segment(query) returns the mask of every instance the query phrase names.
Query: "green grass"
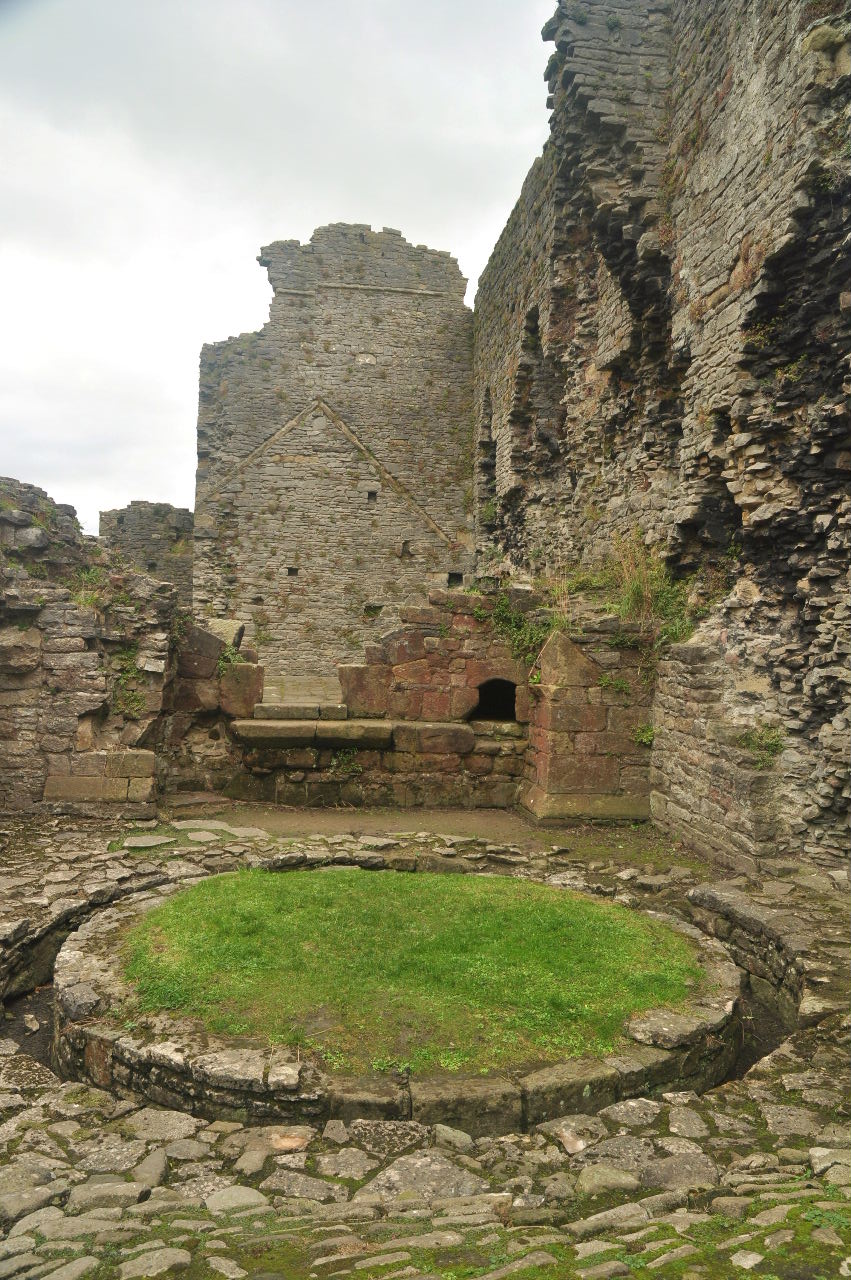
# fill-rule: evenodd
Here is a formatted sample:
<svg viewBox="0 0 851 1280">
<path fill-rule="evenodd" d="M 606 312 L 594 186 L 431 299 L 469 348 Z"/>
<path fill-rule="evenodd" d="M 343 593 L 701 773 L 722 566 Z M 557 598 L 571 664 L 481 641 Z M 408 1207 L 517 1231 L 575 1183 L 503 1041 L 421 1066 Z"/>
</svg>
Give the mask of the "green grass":
<svg viewBox="0 0 851 1280">
<path fill-rule="evenodd" d="M 416 1072 L 481 1071 L 608 1052 L 617 1043 L 625 1018 L 635 1010 L 682 1002 L 701 976 L 690 943 L 663 924 L 629 910 L 543 886 L 500 877 L 466 877 L 343 870 L 279 873 L 252 870 L 208 879 L 180 893 L 143 919 L 124 940 L 126 972 L 136 988 L 139 1013 L 166 1008 L 197 1018 L 212 1032 L 256 1036 L 317 1051 L 332 1069 L 363 1071 L 409 1067 Z"/>
</svg>

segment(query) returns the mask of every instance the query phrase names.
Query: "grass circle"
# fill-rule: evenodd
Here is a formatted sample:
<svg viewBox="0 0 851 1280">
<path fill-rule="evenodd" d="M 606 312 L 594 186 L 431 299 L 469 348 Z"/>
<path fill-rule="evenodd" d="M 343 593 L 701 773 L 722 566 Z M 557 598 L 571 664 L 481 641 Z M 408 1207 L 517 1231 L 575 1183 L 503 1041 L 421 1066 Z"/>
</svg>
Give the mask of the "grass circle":
<svg viewBox="0 0 851 1280">
<path fill-rule="evenodd" d="M 503 877 L 411 874 L 338 869 L 281 873 L 253 870 L 207 878 L 153 910 L 129 931 L 124 944 L 125 973 L 136 990 L 139 1011 L 170 1010 L 198 1019 L 209 1032 L 249 1036 L 315 1051 L 329 1069 L 360 1072 L 406 1067 L 417 1073 L 479 1072 L 538 1064 L 586 1054 L 601 1055 L 615 1048 L 625 1020 L 636 1011 L 683 1002 L 692 993 L 701 973 L 690 941 L 661 922 L 621 907 L 548 886 Z"/>
</svg>

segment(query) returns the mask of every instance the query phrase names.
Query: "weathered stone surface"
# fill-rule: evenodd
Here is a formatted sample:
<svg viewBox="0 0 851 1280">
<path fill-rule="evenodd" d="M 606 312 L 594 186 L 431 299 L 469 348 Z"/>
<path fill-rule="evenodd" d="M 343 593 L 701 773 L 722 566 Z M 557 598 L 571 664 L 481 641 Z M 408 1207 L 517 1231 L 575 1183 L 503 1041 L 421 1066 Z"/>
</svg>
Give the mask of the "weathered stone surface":
<svg viewBox="0 0 851 1280">
<path fill-rule="evenodd" d="M 520 1083 L 523 1092 L 528 1122 L 534 1124 L 573 1112 L 594 1112 L 614 1101 L 616 1095 L 618 1076 L 616 1071 L 600 1063 L 577 1061 L 547 1067 L 523 1077 Z"/>
<path fill-rule="evenodd" d="M 219 703 L 224 713 L 230 716 L 241 718 L 253 716 L 256 704 L 262 701 L 264 685 L 264 667 L 246 662 L 237 662 L 229 665 L 219 676 Z"/>
<path fill-rule="evenodd" d="M 522 1098 L 520 1088 L 505 1079 L 490 1077 L 478 1080 L 468 1078 L 454 1083 L 451 1079 L 436 1081 L 420 1081 L 413 1079 L 410 1086 L 413 1119 L 423 1124 L 433 1124 L 440 1120 L 474 1136 L 515 1131 L 522 1125 Z"/>
<path fill-rule="evenodd" d="M 186 509 L 176 508 L 168 504 L 132 501 L 125 508 L 99 512 L 99 538 L 104 545 L 118 551 L 141 571 L 158 580 L 169 582 L 177 588 L 179 604 L 184 608 L 192 608 L 192 565 L 193 513 Z"/>
<path fill-rule="evenodd" d="M 383 1201 L 391 1201 L 403 1195 L 409 1194 L 431 1199 L 473 1195 L 487 1190 L 488 1184 L 484 1179 L 462 1169 L 438 1152 L 428 1151 L 401 1156 L 390 1164 L 384 1171 L 368 1182 L 355 1196 L 355 1200 L 367 1196 L 377 1196 Z"/>
</svg>

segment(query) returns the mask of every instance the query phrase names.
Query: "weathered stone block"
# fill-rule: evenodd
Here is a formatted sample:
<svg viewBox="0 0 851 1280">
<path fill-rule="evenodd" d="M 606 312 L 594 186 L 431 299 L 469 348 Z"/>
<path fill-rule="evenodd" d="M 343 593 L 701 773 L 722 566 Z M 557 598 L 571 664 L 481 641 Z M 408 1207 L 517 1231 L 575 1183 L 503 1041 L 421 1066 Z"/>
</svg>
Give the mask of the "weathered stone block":
<svg viewBox="0 0 851 1280">
<path fill-rule="evenodd" d="M 601 672 L 599 667 L 588 659 L 579 647 L 567 637 L 563 631 L 554 631 L 546 642 L 540 656 L 541 686 L 589 686 L 598 684 Z"/>
<path fill-rule="evenodd" d="M 116 802 L 128 800 L 128 783 L 127 779 L 67 775 L 57 776 L 53 775 L 46 778 L 43 797 L 44 801 L 71 801 Z"/>
<path fill-rule="evenodd" d="M 219 699 L 220 705 L 225 714 L 236 717 L 247 717 L 253 715 L 256 704 L 262 701 L 264 682 L 264 667 L 247 663 L 233 663 L 219 676 Z"/>
<path fill-rule="evenodd" d="M 389 721 L 348 719 L 344 721 L 318 721 L 315 725 L 315 736 L 318 745 L 332 744 L 336 745 L 375 748 L 390 747 L 393 739 L 393 723 Z"/>
<path fill-rule="evenodd" d="M 175 711 L 188 712 L 217 710 L 219 703 L 218 683 L 214 676 L 206 679 L 178 678 L 175 683 L 174 704 Z"/>
<path fill-rule="evenodd" d="M 209 679 L 215 675 L 218 661 L 225 647 L 225 642 L 210 632 L 193 625 L 188 628 L 183 639 L 178 655 L 177 675 L 197 679 Z"/>
<path fill-rule="evenodd" d="M 33 627 L 22 629 L 12 626 L 0 627 L 0 673 L 18 675 L 34 670 L 39 666 L 41 660 L 42 636 L 40 631 Z"/>
<path fill-rule="evenodd" d="M 153 800 L 156 794 L 156 782 L 154 778 L 133 777 L 128 780 L 127 787 L 127 797 L 129 801 L 141 803 Z"/>
<path fill-rule="evenodd" d="M 123 751 L 108 755 L 106 761 L 106 776 L 118 778 L 149 778 L 154 776 L 156 767 L 156 754 L 152 751 L 139 749 Z"/>
<path fill-rule="evenodd" d="M 337 670 L 342 692 L 343 701 L 346 705 L 350 716 L 378 717 L 386 714 L 390 680 L 389 668 L 383 665 L 369 666 L 351 664 L 338 666 Z"/>
<path fill-rule="evenodd" d="M 524 1099 L 527 1122 L 529 1126 L 564 1115 L 578 1113 L 590 1114 L 615 1101 L 618 1092 L 619 1074 L 614 1068 L 603 1063 L 578 1060 L 548 1067 L 523 1077 L 520 1083 Z"/>
<path fill-rule="evenodd" d="M 340 1119 L 347 1123 L 357 1119 L 386 1120 L 396 1120 L 409 1119 L 409 1100 L 407 1091 L 394 1081 L 377 1079 L 373 1077 L 331 1077 L 328 1092 L 328 1113 L 331 1118 Z"/>
<path fill-rule="evenodd" d="M 535 782 L 522 794 L 520 803 L 540 820 L 552 820 L 568 818 L 589 818 L 642 820 L 650 817 L 649 796 L 624 793 L 600 794 L 578 791 L 570 793 L 549 793 Z"/>
<path fill-rule="evenodd" d="M 523 1125 L 521 1088 L 502 1077 L 475 1078 L 465 1077 L 457 1080 L 420 1081 L 413 1079 L 410 1086 L 412 1110 L 412 1119 L 426 1125 L 432 1125 L 439 1122 L 461 1130 L 475 1137 L 519 1132 Z"/>
<path fill-rule="evenodd" d="M 435 724 L 413 722 L 409 724 L 396 724 L 393 739 L 395 749 L 406 752 L 442 754 L 453 753 L 460 755 L 469 754 L 475 748 L 475 735 L 469 724 Z"/>
<path fill-rule="evenodd" d="M 582 701 L 556 702 L 545 699 L 538 705 L 535 712 L 535 725 L 542 729 L 562 733 L 568 732 L 599 733 L 606 729 L 607 723 L 606 707 L 598 705 L 590 705 Z"/>
</svg>

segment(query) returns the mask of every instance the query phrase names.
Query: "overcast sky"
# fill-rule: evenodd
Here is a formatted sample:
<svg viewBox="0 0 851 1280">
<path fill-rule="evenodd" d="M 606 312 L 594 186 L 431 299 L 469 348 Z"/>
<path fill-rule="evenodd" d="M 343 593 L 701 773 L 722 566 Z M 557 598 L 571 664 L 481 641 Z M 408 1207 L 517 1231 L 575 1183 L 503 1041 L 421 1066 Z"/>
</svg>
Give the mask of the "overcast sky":
<svg viewBox="0 0 851 1280">
<path fill-rule="evenodd" d="M 87 530 L 97 531 L 97 512 L 139 498 L 193 506 L 198 357 L 201 344 L 260 327 L 267 320 L 271 289 L 255 258 L 261 246 L 275 239 L 308 239 L 315 226 L 339 220 L 397 227 L 411 241 L 451 251 L 474 283 L 547 134 L 542 27 L 555 0 L 104 0 L 0 0 L 0 459 L 0 472 L 42 486 L 57 500 L 74 504 Z"/>
</svg>

